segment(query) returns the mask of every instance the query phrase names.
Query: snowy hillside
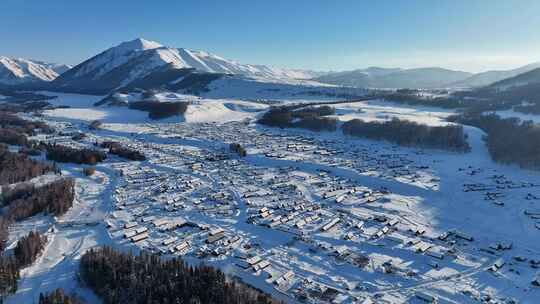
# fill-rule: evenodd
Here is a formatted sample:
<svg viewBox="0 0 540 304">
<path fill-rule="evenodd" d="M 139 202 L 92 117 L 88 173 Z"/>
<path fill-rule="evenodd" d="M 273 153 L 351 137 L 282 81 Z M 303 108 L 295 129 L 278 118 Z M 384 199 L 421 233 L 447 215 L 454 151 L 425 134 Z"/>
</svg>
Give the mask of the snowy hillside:
<svg viewBox="0 0 540 304">
<path fill-rule="evenodd" d="M 476 74 L 462 81 L 458 82 L 453 85 L 455 87 L 476 87 L 487 86 L 508 78 L 514 77 L 520 74 L 525 73 L 537 68 L 540 68 L 540 63 L 534 63 L 510 70 L 498 70 L 488 71 Z"/>
<path fill-rule="evenodd" d="M 305 71 L 280 69 L 259 65 L 241 64 L 204 51 L 196 51 L 183 48 L 175 48 L 163 46 L 159 43 L 140 39 L 136 39 L 111 48 L 93 57 L 78 65 L 53 82 L 58 90 L 86 93 L 95 93 L 104 94 L 121 88 L 128 87 L 135 82 L 140 86 L 145 87 L 148 82 L 145 78 L 152 78 L 152 86 L 157 87 L 165 85 L 178 83 L 186 76 L 185 71 L 194 71 L 198 73 L 223 74 L 232 74 L 255 79 L 262 81 L 287 83 L 297 78 L 312 78 L 316 73 Z"/>
<path fill-rule="evenodd" d="M 61 64 L 48 63 L 19 58 L 11 58 L 0 56 L 0 84 L 10 85 L 14 85 L 34 82 L 51 81 L 58 77 L 62 73 L 69 70 L 69 66 Z"/>
<path fill-rule="evenodd" d="M 527 72 L 517 75 L 513 77 L 502 80 L 491 85 L 491 87 L 502 89 L 506 89 L 512 87 L 518 87 L 527 85 L 540 83 L 540 68 L 536 68 Z"/>
</svg>

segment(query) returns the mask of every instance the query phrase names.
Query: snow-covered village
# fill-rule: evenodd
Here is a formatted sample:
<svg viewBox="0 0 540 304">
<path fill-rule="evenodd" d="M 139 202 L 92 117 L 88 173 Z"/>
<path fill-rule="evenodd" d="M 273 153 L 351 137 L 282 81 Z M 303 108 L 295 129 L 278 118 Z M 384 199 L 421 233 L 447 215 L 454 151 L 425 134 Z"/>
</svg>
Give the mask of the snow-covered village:
<svg viewBox="0 0 540 304">
<path fill-rule="evenodd" d="M 324 72 L 239 63 L 208 52 L 168 46 L 138 37 L 101 50 L 74 66 L 0 56 L 0 303 L 346 303 L 501 303 L 540 303 L 540 117 L 537 104 L 540 92 L 539 63 L 533 63 L 502 71 L 466 72 L 440 68 L 369 68 L 354 71 Z"/>
</svg>

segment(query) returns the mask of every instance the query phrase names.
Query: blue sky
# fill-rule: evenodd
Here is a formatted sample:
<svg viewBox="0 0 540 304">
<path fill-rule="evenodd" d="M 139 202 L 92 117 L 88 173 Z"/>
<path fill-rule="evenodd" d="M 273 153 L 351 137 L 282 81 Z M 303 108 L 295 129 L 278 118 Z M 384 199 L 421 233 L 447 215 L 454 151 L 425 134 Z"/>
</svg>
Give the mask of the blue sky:
<svg viewBox="0 0 540 304">
<path fill-rule="evenodd" d="M 536 0 L 452 0 L 415 1 L 397 0 L 363 1 L 359 0 L 262 0 L 180 1 L 158 0 L 154 1 L 132 0 L 2 0 L 0 8 L 0 55 L 38 59 L 49 61 L 76 64 L 120 42 L 140 37 L 170 46 L 204 50 L 245 63 L 266 64 L 279 67 L 305 68 L 319 70 L 347 70 L 375 65 L 389 67 L 395 66 L 406 67 L 438 66 L 473 71 L 500 68 L 509 68 L 540 60 L 540 1 Z"/>
</svg>

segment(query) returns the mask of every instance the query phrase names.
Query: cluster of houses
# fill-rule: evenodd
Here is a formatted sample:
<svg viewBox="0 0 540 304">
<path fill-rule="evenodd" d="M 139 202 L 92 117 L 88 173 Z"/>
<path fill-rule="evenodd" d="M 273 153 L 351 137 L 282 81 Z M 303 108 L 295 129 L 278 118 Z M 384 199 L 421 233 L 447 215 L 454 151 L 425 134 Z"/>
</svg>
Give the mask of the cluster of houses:
<svg viewBox="0 0 540 304">
<path fill-rule="evenodd" d="M 537 194 L 540 188 L 540 183 L 536 182 L 520 181 L 516 181 L 503 174 L 493 174 L 486 178 L 487 181 L 471 183 L 463 183 L 463 192 L 479 193 L 483 195 L 485 200 L 491 202 L 495 205 L 501 207 L 506 206 L 505 201 L 511 202 L 511 206 L 516 207 L 514 199 L 508 197 L 516 191 L 522 192 L 527 191 L 523 199 L 528 203 L 523 212 L 525 216 L 540 233 L 540 194 Z M 471 169 L 474 173 L 475 177 L 480 178 L 484 170 L 480 169 Z"/>
<path fill-rule="evenodd" d="M 473 261 L 485 259 L 489 262 L 485 270 L 495 274 L 505 273 L 512 263 L 520 263 L 532 267 L 540 267 L 537 257 L 517 257 L 510 259 L 504 256 L 514 248 L 512 243 L 502 240 L 474 250 L 479 241 L 465 230 L 434 231 L 428 223 L 409 218 L 397 212 L 389 212 L 383 207 L 395 199 L 387 188 L 374 189 L 334 174 L 330 168 L 340 167 L 365 175 L 434 187 L 438 184 L 429 166 L 415 160 L 419 156 L 396 149 L 384 149 L 368 144 L 348 147 L 346 141 L 320 139 L 306 135 L 277 134 L 246 127 L 243 123 L 229 123 L 217 129 L 215 124 L 195 124 L 191 126 L 152 126 L 162 141 L 154 144 L 136 140 L 127 144 L 143 152 L 148 160 L 143 163 L 116 162 L 112 165 L 118 181 L 112 197 L 114 208 L 106 222 L 111 235 L 117 240 L 159 253 L 180 256 L 188 255 L 212 261 L 229 260 L 241 270 L 263 278 L 277 290 L 310 303 L 385 303 L 374 296 L 380 287 L 353 281 L 366 275 L 380 282 L 404 282 L 412 284 L 433 278 L 432 273 L 444 268 L 472 270 Z M 502 201 L 506 190 L 513 189 L 534 188 L 533 184 L 511 182 L 499 175 L 490 183 L 466 183 L 463 190 L 471 193 L 480 192 L 487 200 Z M 239 143 L 250 155 L 257 155 L 269 160 L 251 164 L 250 158 L 240 158 L 236 150 L 230 151 L 228 143 Z M 408 294 L 410 298 L 434 304 L 438 298 L 430 293 L 419 292 Z M 534 221 L 540 220 L 540 211 L 528 207 L 522 213 Z M 305 170 L 295 166 L 295 160 L 318 164 L 317 169 Z M 532 192 L 526 198 L 532 202 L 538 199 Z M 329 274 L 321 274 L 317 267 L 323 268 Z M 530 285 L 540 284 L 535 276 Z M 274 165 L 271 161 L 282 161 L 284 165 Z M 329 267 L 317 264 L 328 260 Z M 350 274 L 337 270 L 347 268 Z"/>
</svg>

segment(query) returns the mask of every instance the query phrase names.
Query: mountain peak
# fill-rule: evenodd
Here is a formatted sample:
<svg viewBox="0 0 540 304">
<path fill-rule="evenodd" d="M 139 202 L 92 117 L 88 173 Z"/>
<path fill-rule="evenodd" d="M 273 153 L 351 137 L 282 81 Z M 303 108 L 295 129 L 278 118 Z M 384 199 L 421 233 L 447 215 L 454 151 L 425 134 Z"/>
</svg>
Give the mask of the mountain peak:
<svg viewBox="0 0 540 304">
<path fill-rule="evenodd" d="M 129 41 L 124 42 L 117 46 L 117 48 L 129 50 L 143 50 L 154 49 L 159 48 L 164 46 L 159 43 L 154 41 L 147 40 L 142 38 L 136 38 L 136 39 Z"/>
</svg>

